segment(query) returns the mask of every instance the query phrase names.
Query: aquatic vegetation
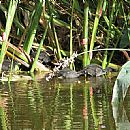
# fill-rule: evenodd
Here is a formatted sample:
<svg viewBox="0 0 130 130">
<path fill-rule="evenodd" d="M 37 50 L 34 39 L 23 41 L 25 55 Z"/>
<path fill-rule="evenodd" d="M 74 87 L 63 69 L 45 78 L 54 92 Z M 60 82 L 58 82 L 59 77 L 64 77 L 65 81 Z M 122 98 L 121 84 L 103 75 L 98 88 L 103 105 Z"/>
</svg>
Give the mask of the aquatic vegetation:
<svg viewBox="0 0 130 130">
<path fill-rule="evenodd" d="M 43 0 L 39 0 L 35 3 L 33 0 L 29 1 L 22 1 L 13 0 L 15 1 L 10 1 L 4 0 L 0 5 L 0 10 L 4 13 L 5 17 L 0 21 L 0 32 L 2 36 L 0 42 L 1 46 L 0 65 L 1 63 L 0 70 L 1 70 L 4 59 L 8 57 L 15 60 L 19 62 L 18 66 L 24 66 L 24 70 L 34 72 L 38 67 L 41 72 L 46 65 L 42 65 L 40 55 L 41 51 L 49 54 L 48 56 L 52 54 L 55 55 L 55 63 L 59 63 L 64 60 L 70 63 L 62 62 L 68 65 L 73 69 L 80 66 L 80 69 L 92 63 L 97 63 L 102 65 L 103 69 L 112 64 L 117 65 L 121 65 L 125 63 L 129 57 L 127 51 L 122 53 L 120 50 L 124 48 L 127 49 L 129 44 L 130 38 L 129 26 L 130 24 L 129 4 L 128 0 L 119 2 L 117 0 L 113 1 L 83 1 L 76 1 L 78 0 L 68 1 L 64 0 L 58 1 L 49 0 L 45 1 Z M 78 55 L 72 59 L 74 52 L 77 52 Z M 36 56 L 32 57 L 32 52 L 37 52 Z M 44 40 L 41 40 L 44 32 L 47 34 L 44 36 Z M 122 59 L 117 58 L 122 55 Z M 4 41 L 4 36 L 7 38 Z M 55 65 L 52 70 L 55 70 Z M 76 62 L 78 59 L 78 65 Z M 48 70 L 51 68 L 52 69 L 51 65 Z M 41 67 L 37 66 L 40 64 Z M 46 30 L 47 25 L 48 29 Z M 114 53 L 116 49 L 116 53 Z M 47 71 L 47 69 L 44 70 Z"/>
</svg>

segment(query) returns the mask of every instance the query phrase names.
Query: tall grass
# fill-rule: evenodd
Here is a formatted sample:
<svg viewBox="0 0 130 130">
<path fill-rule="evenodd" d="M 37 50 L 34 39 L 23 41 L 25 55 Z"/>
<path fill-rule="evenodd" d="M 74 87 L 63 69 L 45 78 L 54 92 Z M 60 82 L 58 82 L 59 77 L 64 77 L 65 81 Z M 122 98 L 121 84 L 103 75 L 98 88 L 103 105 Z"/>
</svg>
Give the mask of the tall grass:
<svg viewBox="0 0 130 130">
<path fill-rule="evenodd" d="M 119 45 L 117 44 L 122 42 L 120 42 L 120 39 L 124 31 L 124 29 L 129 30 L 129 29 L 128 25 L 129 27 L 127 20 L 129 16 L 129 13 L 127 17 L 124 10 L 123 2 L 120 2 L 117 7 L 114 7 L 114 4 L 113 7 L 118 9 L 116 10 L 115 11 L 116 17 L 118 17 L 118 15 L 122 9 L 122 16 L 124 16 L 124 25 L 122 26 L 122 30 L 118 30 L 120 29 L 117 27 L 116 28 L 114 24 L 112 24 L 112 26 L 115 30 L 116 34 L 115 35 L 116 41 L 114 46 L 115 48 Z M 113 50 L 108 60 L 107 65 L 111 62 L 113 56 L 115 51 Z M 127 45 L 126 44 L 129 44 L 130 38 L 129 39 L 128 37 L 128 41 L 126 39 L 122 38 L 124 42 L 125 41 L 127 43 L 123 45 L 126 47 Z M 115 2 L 115 6 L 116 6 L 117 2 Z M 130 34 L 128 31 L 128 35 L 129 38 L 129 33 Z"/>
<path fill-rule="evenodd" d="M 7 43 L 9 35 L 13 21 L 13 20 L 17 6 L 18 2 L 18 0 L 10 0 L 8 11 L 6 23 L 5 32 L 2 34 L 4 35 L 3 38 L 2 48 L 0 54 L 0 72 L 2 68 L 2 65 L 5 55 L 7 48 Z"/>
<path fill-rule="evenodd" d="M 56 31 L 54 23 L 54 19 L 52 14 L 53 14 L 52 8 L 54 7 L 51 7 L 49 1 L 47 0 L 47 4 L 49 11 L 50 18 L 51 28 L 53 33 L 54 39 L 56 45 L 58 58 L 60 61 L 62 59 L 61 52 L 60 44 L 59 43 Z"/>
<path fill-rule="evenodd" d="M 38 0 L 36 4 L 36 9 L 35 7 L 34 15 L 32 17 L 32 22 L 31 20 L 30 24 L 27 35 L 26 36 L 26 37 L 23 48 L 29 55 L 34 39 L 36 34 L 36 32 L 40 18 L 41 14 L 43 10 L 43 0 Z"/>
<path fill-rule="evenodd" d="M 83 54 L 83 58 L 78 57 L 83 66 L 85 66 L 96 60 L 97 60 L 101 63 L 102 61 L 102 67 L 105 68 L 112 60 L 114 56 L 114 49 L 111 54 L 108 47 L 115 48 L 119 45 L 121 39 L 123 39 L 123 34 L 126 29 L 127 31 L 128 39 L 130 39 L 129 26 L 129 1 L 121 1 L 120 3 L 116 0 L 110 1 L 104 0 L 92 1 L 86 0 L 83 2 L 79 2 L 78 0 L 74 0 L 68 1 L 64 0 L 60 1 L 38 0 L 29 10 L 30 15 L 32 20 L 28 20 L 29 24 L 25 38 L 25 40 L 21 45 L 23 44 L 23 49 L 29 56 L 34 40 L 34 39 L 39 40 L 36 33 L 41 35 L 39 23 L 39 20 L 48 21 L 51 23 L 48 27 L 48 31 L 46 35 L 46 45 L 53 49 L 55 53 L 58 60 L 63 59 L 62 52 L 65 52 L 67 57 L 71 57 L 76 50 L 79 53 Z M 11 48 L 12 38 L 7 50 L 7 45 L 8 39 L 10 32 L 12 26 L 15 31 L 17 31 L 17 27 L 22 35 L 23 31 L 24 33 L 25 27 L 20 22 L 19 18 L 14 17 L 15 13 L 19 14 L 17 4 L 22 4 L 17 2 L 19 0 L 9 0 L 8 12 L 3 3 L 2 7 L 0 4 L 0 9 L 7 12 L 7 17 L 5 31 L 6 37 L 3 42 L 3 44 L 0 40 L 0 45 L 2 45 L 0 56 L 0 71 L 2 66 L 2 65 L 6 52 L 11 57 L 15 59 L 19 59 L 18 61 L 22 60 L 28 64 L 28 58 L 24 55 L 22 53 L 16 46 Z M 94 53 L 94 57 L 92 52 L 96 46 L 100 46 L 99 50 L 104 48 L 106 51 L 101 53 L 100 51 Z M 83 39 L 83 48 L 80 46 L 82 45 L 77 43 Z M 45 13 L 43 16 L 43 6 L 45 7 Z M 65 33 L 58 34 L 59 32 L 64 30 Z M 45 23 L 42 27 L 45 29 L 46 25 Z M 126 48 L 128 45 L 128 41 L 125 46 Z M 25 3 L 26 8 L 29 6 Z M 14 52 L 14 56 L 10 54 Z M 68 48 L 65 47 L 69 44 Z M 21 8 L 25 8 L 22 5 Z M 36 59 L 38 61 L 38 55 Z M 42 5 L 45 4 L 46 1 L 46 5 Z M 72 69 L 72 64 L 71 67 Z"/>
<path fill-rule="evenodd" d="M 72 8 L 71 13 L 70 26 L 70 58 L 72 56 L 73 52 L 73 32 L 72 28 L 73 24 L 73 16 L 74 10 L 75 0 L 72 0 Z M 73 68 L 73 64 L 71 62 L 70 66 L 71 70 Z"/>
<path fill-rule="evenodd" d="M 109 11 L 109 21 L 107 34 L 106 41 L 106 48 L 108 48 L 110 40 L 110 37 L 112 29 L 112 21 L 113 23 L 115 9 L 116 1 L 114 1 L 112 5 L 112 9 L 110 9 L 110 4 L 108 9 Z M 108 55 L 108 51 L 106 50 L 104 54 L 104 58 L 102 64 L 103 69 L 107 68 L 105 67 L 110 63 L 107 63 L 108 59 L 107 61 L 108 57 L 107 59 Z M 109 4 L 108 2 L 107 4 Z"/>
<path fill-rule="evenodd" d="M 99 20 L 102 14 L 101 15 L 102 11 L 102 5 L 103 1 L 102 0 L 98 0 L 97 10 L 96 10 L 94 23 L 93 27 L 92 36 L 90 44 L 89 52 L 90 50 L 89 55 L 88 62 L 89 64 L 92 58 L 92 51 L 94 47 L 94 42 L 95 44 L 97 30 L 98 28 Z"/>
<path fill-rule="evenodd" d="M 89 5 L 88 1 L 85 1 L 84 6 L 84 19 L 83 32 L 84 38 L 82 42 L 84 43 L 82 43 L 84 46 L 84 51 L 85 53 L 83 59 L 83 65 L 84 67 L 89 64 L 89 60 L 87 59 L 89 59 L 88 54 L 87 50 L 88 52 L 88 28 L 89 16 L 88 18 Z"/>
<path fill-rule="evenodd" d="M 34 70 L 36 67 L 36 62 L 38 61 L 38 57 L 39 57 L 42 46 L 45 39 L 46 33 L 47 33 L 48 25 L 47 25 L 44 32 L 43 36 L 41 40 L 38 48 L 37 53 L 33 62 L 30 72 L 34 72 Z"/>
</svg>

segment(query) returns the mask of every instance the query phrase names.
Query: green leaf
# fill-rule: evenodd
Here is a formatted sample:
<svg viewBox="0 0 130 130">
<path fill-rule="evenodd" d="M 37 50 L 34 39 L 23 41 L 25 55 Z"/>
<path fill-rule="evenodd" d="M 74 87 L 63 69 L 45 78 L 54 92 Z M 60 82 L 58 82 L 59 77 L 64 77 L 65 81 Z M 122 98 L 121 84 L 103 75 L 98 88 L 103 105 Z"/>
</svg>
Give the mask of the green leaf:
<svg viewBox="0 0 130 130">
<path fill-rule="evenodd" d="M 80 8 L 78 0 L 75 0 L 74 4 L 74 8 L 79 11 L 81 11 L 81 8 Z"/>
<path fill-rule="evenodd" d="M 129 61 L 125 63 L 122 67 L 118 75 L 114 85 L 112 99 L 112 103 L 116 104 L 120 102 L 121 101 L 123 101 L 126 95 L 128 88 L 130 84 L 130 61 Z"/>
<path fill-rule="evenodd" d="M 128 32 L 129 31 L 125 30 L 123 35 L 122 36 L 119 46 L 121 47 L 119 48 L 124 48 L 128 46 L 129 44 L 130 46 L 130 42 L 128 36 Z"/>
</svg>

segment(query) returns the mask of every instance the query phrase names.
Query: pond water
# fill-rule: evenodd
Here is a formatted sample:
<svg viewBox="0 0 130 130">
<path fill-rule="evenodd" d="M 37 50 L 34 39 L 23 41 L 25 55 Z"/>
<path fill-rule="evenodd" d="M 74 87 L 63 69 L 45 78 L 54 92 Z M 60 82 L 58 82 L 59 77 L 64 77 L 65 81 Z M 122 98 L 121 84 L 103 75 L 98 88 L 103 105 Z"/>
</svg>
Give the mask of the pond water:
<svg viewBox="0 0 130 130">
<path fill-rule="evenodd" d="M 0 85 L 0 130 L 119 130 L 123 130 L 127 125 L 129 129 L 130 106 L 128 103 L 130 100 L 130 93 L 128 92 L 127 96 L 123 105 L 121 106 L 117 106 L 113 108 L 111 104 L 112 92 L 113 86 L 115 79 L 107 79 L 103 77 L 91 78 L 86 78 L 82 77 L 78 79 L 60 79 L 54 78 L 48 82 L 44 78 L 39 80 L 34 81 L 30 80 L 26 80 L 15 82 L 1 82 Z"/>
</svg>

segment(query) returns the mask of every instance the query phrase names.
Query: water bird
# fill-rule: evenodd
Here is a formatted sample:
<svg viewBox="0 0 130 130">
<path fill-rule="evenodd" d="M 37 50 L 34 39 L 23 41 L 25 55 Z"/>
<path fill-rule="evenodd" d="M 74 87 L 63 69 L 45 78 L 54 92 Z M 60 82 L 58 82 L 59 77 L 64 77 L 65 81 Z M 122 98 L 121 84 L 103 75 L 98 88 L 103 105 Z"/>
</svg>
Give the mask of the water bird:
<svg viewBox="0 0 130 130">
<path fill-rule="evenodd" d="M 86 75 L 98 77 L 99 76 L 101 76 L 105 74 L 109 71 L 110 71 L 108 68 L 104 70 L 100 65 L 96 64 L 91 64 L 87 66 L 86 67 L 79 71 L 72 70 L 68 68 L 65 68 L 57 72 L 58 77 L 63 76 L 61 77 L 68 78 L 76 78 L 82 75 Z"/>
</svg>

